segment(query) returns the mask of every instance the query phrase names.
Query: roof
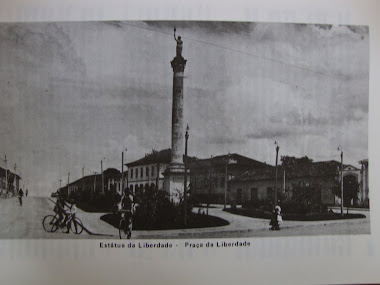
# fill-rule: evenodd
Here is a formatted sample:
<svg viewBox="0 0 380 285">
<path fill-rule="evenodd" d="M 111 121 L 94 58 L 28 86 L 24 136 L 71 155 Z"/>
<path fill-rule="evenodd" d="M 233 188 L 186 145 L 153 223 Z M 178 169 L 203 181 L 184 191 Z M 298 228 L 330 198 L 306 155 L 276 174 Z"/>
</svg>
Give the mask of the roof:
<svg viewBox="0 0 380 285">
<path fill-rule="evenodd" d="M 329 161 L 313 162 L 307 162 L 293 165 L 286 167 L 281 166 L 283 165 L 278 166 L 278 174 L 281 175 L 285 171 L 287 178 L 318 177 L 336 176 L 340 169 L 341 163 L 333 160 Z M 260 180 L 274 179 L 276 171 L 274 167 L 272 168 L 251 169 L 233 178 L 232 181 Z M 345 168 L 348 165 L 344 165 Z"/>
<path fill-rule="evenodd" d="M 190 167 L 205 168 L 221 166 L 225 166 L 226 164 L 231 165 L 246 166 L 254 168 L 268 168 L 274 167 L 268 164 L 246 157 L 235 153 L 233 154 L 221 155 L 205 159 L 190 158 Z"/>
<path fill-rule="evenodd" d="M 6 173 L 4 168 L 0 167 L 0 177 L 4 177 L 4 178 L 6 177 Z M 8 175 L 16 175 L 17 178 L 20 179 L 22 178 L 17 174 L 15 174 L 8 169 L 8 171 L 7 169 Z"/>
<path fill-rule="evenodd" d="M 157 163 L 164 164 L 169 164 L 171 161 L 171 149 L 169 148 L 170 149 L 166 149 L 159 151 L 153 151 L 144 157 L 140 159 L 126 164 L 126 166 L 130 167 L 146 165 L 153 164 L 159 164 Z"/>
<path fill-rule="evenodd" d="M 74 181 L 70 182 L 69 186 L 81 185 L 82 183 L 89 184 L 94 183 L 96 176 L 96 180 L 98 183 L 100 182 L 102 178 L 102 174 L 100 173 L 96 174 L 94 174 L 86 176 L 85 176 Z M 107 179 L 113 178 L 117 178 L 117 179 L 121 178 L 121 172 L 118 170 L 114 168 L 109 168 L 103 171 L 105 181 L 107 181 Z M 61 189 L 63 189 L 67 188 L 67 184 L 66 186 L 61 187 Z M 126 173 L 127 173 L 127 171 L 123 172 Z"/>
</svg>

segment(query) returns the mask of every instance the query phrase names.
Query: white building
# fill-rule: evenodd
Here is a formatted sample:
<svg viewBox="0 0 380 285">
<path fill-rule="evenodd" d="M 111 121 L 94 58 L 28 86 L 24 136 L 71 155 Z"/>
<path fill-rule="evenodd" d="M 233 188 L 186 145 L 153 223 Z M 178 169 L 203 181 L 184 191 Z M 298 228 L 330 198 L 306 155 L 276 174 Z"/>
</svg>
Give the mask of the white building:
<svg viewBox="0 0 380 285">
<path fill-rule="evenodd" d="M 145 155 L 145 157 L 135 161 L 125 164 L 128 168 L 128 186 L 130 190 L 133 195 L 138 195 L 142 191 L 149 187 L 155 189 L 163 189 L 164 178 L 163 174 L 170 163 L 171 159 L 171 149 L 166 149 L 159 151 L 152 151 L 152 153 Z"/>
</svg>

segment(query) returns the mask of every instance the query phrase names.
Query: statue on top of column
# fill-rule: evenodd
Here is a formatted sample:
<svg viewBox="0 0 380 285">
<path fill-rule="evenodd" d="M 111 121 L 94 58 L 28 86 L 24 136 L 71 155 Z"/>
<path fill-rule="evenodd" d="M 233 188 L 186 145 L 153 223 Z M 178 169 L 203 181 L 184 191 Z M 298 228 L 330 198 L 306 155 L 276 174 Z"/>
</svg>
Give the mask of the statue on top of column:
<svg viewBox="0 0 380 285">
<path fill-rule="evenodd" d="M 174 38 L 177 43 L 176 50 L 176 56 L 178 57 L 182 57 L 182 47 L 183 41 L 181 40 L 181 36 L 178 36 L 176 39 L 176 28 L 174 28 Z"/>
</svg>

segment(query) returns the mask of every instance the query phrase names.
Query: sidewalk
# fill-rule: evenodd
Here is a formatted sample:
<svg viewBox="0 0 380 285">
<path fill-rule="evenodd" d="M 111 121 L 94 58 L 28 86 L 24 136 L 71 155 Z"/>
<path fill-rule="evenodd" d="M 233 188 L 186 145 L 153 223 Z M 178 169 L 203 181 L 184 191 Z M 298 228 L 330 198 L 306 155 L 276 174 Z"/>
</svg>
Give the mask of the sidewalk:
<svg viewBox="0 0 380 285">
<path fill-rule="evenodd" d="M 112 237 L 119 238 L 119 236 L 118 229 L 115 228 L 111 225 L 101 220 L 100 217 L 108 213 L 94 213 L 86 212 L 78 208 L 77 210 L 76 217 L 78 217 L 82 221 L 84 228 L 84 230 L 87 234 L 95 236 L 99 236 L 99 238 L 104 237 Z"/>
</svg>

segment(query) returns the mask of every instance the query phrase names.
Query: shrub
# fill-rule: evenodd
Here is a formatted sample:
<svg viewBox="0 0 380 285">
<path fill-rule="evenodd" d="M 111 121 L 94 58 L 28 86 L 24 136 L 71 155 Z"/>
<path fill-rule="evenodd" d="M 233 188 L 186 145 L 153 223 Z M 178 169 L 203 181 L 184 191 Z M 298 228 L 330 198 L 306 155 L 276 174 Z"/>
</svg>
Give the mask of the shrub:
<svg viewBox="0 0 380 285">
<path fill-rule="evenodd" d="M 180 225 L 184 223 L 184 206 L 183 197 L 180 197 L 180 202 L 177 204 L 172 203 L 169 198 L 166 192 L 161 190 L 146 190 L 140 194 L 139 200 L 139 204 L 136 209 L 134 216 L 134 222 L 139 225 L 143 225 L 144 229 L 163 228 L 168 227 L 175 224 Z M 187 202 L 187 216 L 191 220 L 192 201 L 190 197 Z"/>
</svg>

